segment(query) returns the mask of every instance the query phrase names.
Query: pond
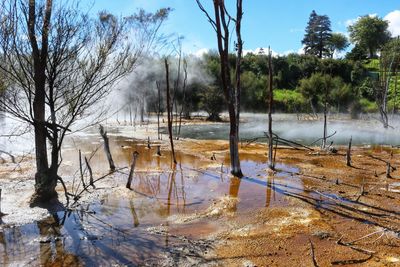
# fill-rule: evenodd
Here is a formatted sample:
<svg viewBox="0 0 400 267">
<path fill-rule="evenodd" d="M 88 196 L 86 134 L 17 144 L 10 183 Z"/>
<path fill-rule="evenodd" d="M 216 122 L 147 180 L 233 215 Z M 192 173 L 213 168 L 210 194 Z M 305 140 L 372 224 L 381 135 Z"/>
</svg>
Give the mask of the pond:
<svg viewBox="0 0 400 267">
<path fill-rule="evenodd" d="M 94 266 L 120 264 L 130 266 L 145 265 L 156 266 L 166 253 L 175 253 L 189 244 L 183 236 L 196 240 L 218 229 L 221 225 L 220 216 L 228 213 L 236 216 L 258 208 L 285 205 L 286 199 L 272 189 L 275 183 L 280 184 L 288 176 L 293 177 L 283 183 L 294 187 L 299 191 L 303 190 L 302 182 L 291 174 L 299 169 L 282 164 L 276 166 L 281 171 L 273 177 L 268 177 L 266 171 L 265 156 L 256 160 L 243 157 L 242 166 L 243 170 L 249 177 L 241 180 L 230 176 L 228 168 L 228 158 L 220 159 L 223 161 L 212 167 L 205 165 L 202 158 L 177 152 L 178 165 L 171 168 L 171 158 L 165 151 L 161 157 L 156 155 L 156 147 L 149 149 L 143 143 L 110 132 L 110 143 L 115 162 L 121 167 L 130 164 L 133 151 L 138 151 L 139 155 L 131 191 L 122 187 L 126 182 L 126 175 L 116 175 L 113 179 L 115 189 L 100 199 L 81 205 L 76 209 L 69 211 L 60 211 L 39 222 L 25 225 L 0 228 L 0 265 L 38 265 L 47 266 L 60 264 Z M 77 159 L 77 148 L 82 150 L 83 155 L 87 155 L 100 144 L 100 137 L 88 134 L 73 141 L 67 142 L 64 151 L 64 166 L 61 171 L 65 174 L 74 172 L 76 168 L 72 167 Z M 107 171 L 107 166 L 103 153 L 98 153 L 93 158 L 93 168 L 98 172 Z M 229 195 L 229 203 L 217 203 L 222 199 Z"/>
<path fill-rule="evenodd" d="M 353 144 L 360 145 L 400 145 L 399 122 L 397 117 L 393 119 L 391 124 L 393 128 L 384 129 L 379 121 L 375 119 L 378 115 L 363 119 L 355 120 L 348 119 L 343 114 L 337 118 L 328 120 L 328 135 L 333 134 L 336 130 L 336 134 L 328 140 L 333 142 L 337 145 L 347 145 L 351 136 L 353 139 Z M 307 145 L 322 137 L 323 131 L 323 121 L 321 117 L 319 120 L 299 120 L 295 114 L 273 114 L 273 132 L 277 134 L 281 137 Z M 181 136 L 187 138 L 216 140 L 220 139 L 227 140 L 229 135 L 229 123 L 214 123 L 203 125 L 183 125 L 181 131 Z M 243 121 L 240 125 L 240 138 L 244 140 L 262 137 L 267 130 L 268 124 L 267 114 L 257 114 L 245 113 L 240 116 Z M 260 139 L 260 141 L 266 142 L 266 139 Z M 164 129 L 165 134 L 167 129 Z"/>
</svg>

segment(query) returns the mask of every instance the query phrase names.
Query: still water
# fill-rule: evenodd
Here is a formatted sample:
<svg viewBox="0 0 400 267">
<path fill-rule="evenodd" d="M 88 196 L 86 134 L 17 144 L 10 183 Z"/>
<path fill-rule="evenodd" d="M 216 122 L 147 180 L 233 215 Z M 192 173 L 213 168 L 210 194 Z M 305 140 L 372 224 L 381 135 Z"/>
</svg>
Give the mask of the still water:
<svg viewBox="0 0 400 267">
<path fill-rule="evenodd" d="M 336 131 L 335 135 L 328 141 L 338 145 L 343 145 L 349 142 L 351 136 L 353 140 L 353 144 L 362 145 L 400 145 L 400 125 L 397 116 L 391 122 L 392 128 L 384 129 L 381 123 L 376 119 L 378 115 L 367 117 L 357 120 L 348 119 L 344 114 L 328 121 L 328 135 L 332 134 Z M 322 137 L 323 133 L 323 122 L 322 118 L 315 120 L 308 120 L 303 117 L 300 121 L 295 114 L 273 114 L 273 132 L 277 134 L 281 137 L 307 145 Z M 216 140 L 221 139 L 227 140 L 229 135 L 229 123 L 217 123 L 205 125 L 182 125 L 181 135 L 187 138 Z M 268 124 L 267 114 L 245 114 L 240 115 L 243 121 L 240 125 L 240 138 L 244 140 L 262 137 L 267 130 Z M 266 142 L 266 139 L 260 139 L 260 141 Z"/>
<path fill-rule="evenodd" d="M 121 173 L 115 175 L 111 192 L 100 199 L 81 205 L 70 211 L 60 211 L 39 222 L 25 225 L 0 228 L 0 265 L 26 266 L 72 266 L 77 265 L 94 266 L 125 265 L 131 266 L 154 265 L 167 253 L 172 253 L 188 245 L 187 240 L 180 238 L 185 235 L 194 241 L 219 228 L 225 215 L 238 216 L 254 209 L 286 204 L 286 199 L 272 189 L 275 184 L 288 183 L 301 192 L 303 188 L 301 180 L 289 174 L 299 170 L 283 164 L 277 166 L 282 171 L 274 177 L 267 177 L 265 159 L 261 157 L 257 160 L 243 158 L 242 169 L 249 176 L 241 180 L 230 176 L 227 167 L 229 157 L 219 158 L 214 167 L 207 167 L 208 160 L 196 156 L 180 153 L 176 154 L 178 163 L 176 167 L 171 166 L 170 155 L 165 151 L 161 157 L 156 155 L 156 148 L 147 149 L 146 145 L 135 140 L 111 134 L 110 143 L 114 160 L 118 166 L 129 166 L 133 151 L 138 151 L 139 155 L 131 191 L 124 188 L 127 174 Z M 100 137 L 89 134 L 67 143 L 64 149 L 64 166 L 61 171 L 66 175 L 72 175 L 76 168 L 72 168 L 77 159 L 77 149 L 82 150 L 83 155 L 89 155 L 100 143 Z M 228 196 L 237 200 L 213 216 L 202 216 L 220 199 Z M 92 160 L 95 173 L 102 173 L 107 170 L 107 164 L 102 152 L 96 154 Z M 288 181 L 283 178 L 292 176 Z M 154 227 L 162 229 L 153 231 Z M 183 218 L 185 223 L 179 223 Z"/>
</svg>

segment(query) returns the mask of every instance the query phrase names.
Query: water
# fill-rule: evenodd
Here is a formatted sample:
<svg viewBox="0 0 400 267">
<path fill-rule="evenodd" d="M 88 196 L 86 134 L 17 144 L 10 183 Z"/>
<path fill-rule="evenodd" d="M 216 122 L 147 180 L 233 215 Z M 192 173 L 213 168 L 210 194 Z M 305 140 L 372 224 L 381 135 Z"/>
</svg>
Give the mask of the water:
<svg viewBox="0 0 400 267">
<path fill-rule="evenodd" d="M 328 135 L 333 134 L 336 130 L 336 134 L 327 141 L 332 141 L 338 145 L 347 145 L 351 136 L 353 139 L 353 144 L 358 145 L 379 145 L 383 144 L 390 145 L 400 145 L 399 125 L 397 120 L 391 122 L 394 128 L 384 129 L 379 121 L 373 118 L 362 120 L 353 120 L 342 118 L 328 121 Z M 307 145 L 322 137 L 323 133 L 323 120 L 298 120 L 296 115 L 284 114 L 274 114 L 273 119 L 273 131 L 281 137 Z M 219 124 L 197 125 L 183 125 L 181 131 L 181 136 L 183 137 L 196 139 L 227 140 L 229 136 L 229 123 L 217 123 Z M 265 132 L 267 132 L 268 120 L 266 114 L 244 114 L 240 117 L 244 120 L 240 125 L 240 139 L 246 140 L 263 137 Z M 259 140 L 266 143 L 266 138 Z"/>
<path fill-rule="evenodd" d="M 242 180 L 233 177 L 229 174 L 227 157 L 214 166 L 209 166 L 209 159 L 177 152 L 178 165 L 171 169 L 171 159 L 167 151 L 162 151 L 163 155 L 157 157 L 155 147 L 149 149 L 141 142 L 110 133 L 110 144 L 114 158 L 118 166 L 127 166 L 131 161 L 133 151 L 138 151 L 139 155 L 136 167 L 136 174 L 132 184 L 133 192 L 123 187 L 126 182 L 126 174 L 115 175 L 114 182 L 119 186 L 106 196 L 89 204 L 85 204 L 70 212 L 61 211 L 39 222 L 21 226 L 0 228 L 0 265 L 36 265 L 49 266 L 58 264 L 95 266 L 115 264 L 133 266 L 155 263 L 162 258 L 162 253 L 169 253 L 178 247 L 184 247 L 189 244 L 178 237 L 183 235 L 195 240 L 217 230 L 223 223 L 222 219 L 227 212 L 236 216 L 258 208 L 286 205 L 286 199 L 273 190 L 275 184 L 283 184 L 291 185 L 301 192 L 303 188 L 301 180 L 290 175 L 299 170 L 283 164 L 276 166 L 282 171 L 271 178 L 266 174 L 265 156 L 256 160 L 243 157 L 242 168 L 248 177 Z M 76 169 L 78 147 L 84 155 L 89 155 L 100 143 L 100 137 L 89 134 L 67 142 L 64 151 L 62 173 L 72 175 Z M 92 158 L 92 167 L 97 175 L 106 171 L 108 167 L 106 163 L 104 153 L 101 151 Z M 229 196 L 229 204 L 218 201 Z M 160 235 L 160 230 L 152 231 L 154 227 L 162 230 Z"/>
</svg>

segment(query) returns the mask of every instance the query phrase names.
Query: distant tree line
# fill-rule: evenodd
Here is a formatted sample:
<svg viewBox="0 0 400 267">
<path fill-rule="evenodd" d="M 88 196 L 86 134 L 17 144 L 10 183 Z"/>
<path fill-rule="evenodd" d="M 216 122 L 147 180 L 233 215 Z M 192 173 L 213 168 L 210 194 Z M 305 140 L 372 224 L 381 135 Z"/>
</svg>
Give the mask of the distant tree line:
<svg viewBox="0 0 400 267">
<path fill-rule="evenodd" d="M 275 111 L 295 113 L 316 113 L 321 112 L 327 99 L 330 112 L 349 112 L 355 117 L 362 112 L 379 112 L 384 102 L 386 111 L 397 112 L 397 106 L 400 100 L 397 92 L 398 70 L 400 51 L 398 38 L 393 38 L 388 30 L 388 22 L 378 17 L 372 16 L 363 16 L 348 27 L 350 41 L 343 33 L 332 33 L 329 17 L 312 11 L 305 30 L 305 34 L 302 43 L 304 47 L 304 54 L 291 54 L 272 57 Z M 220 87 L 221 82 L 220 71 L 220 59 L 217 51 L 210 51 L 193 62 L 211 78 L 189 81 L 186 92 L 187 96 L 185 101 L 190 101 L 185 113 L 201 110 L 208 112 L 210 120 L 219 120 L 218 114 L 226 107 L 223 93 Z M 267 56 L 261 49 L 260 53 L 249 53 L 243 56 L 241 63 L 241 108 L 245 111 L 265 112 L 267 108 L 268 61 Z M 351 41 L 353 47 L 343 58 L 337 58 L 338 53 L 342 52 L 349 46 Z M 236 60 L 236 55 L 232 52 L 229 56 L 229 64 L 234 67 Z M 184 105 L 178 90 L 177 95 L 177 105 Z M 329 86 L 327 95 L 324 86 Z"/>
</svg>

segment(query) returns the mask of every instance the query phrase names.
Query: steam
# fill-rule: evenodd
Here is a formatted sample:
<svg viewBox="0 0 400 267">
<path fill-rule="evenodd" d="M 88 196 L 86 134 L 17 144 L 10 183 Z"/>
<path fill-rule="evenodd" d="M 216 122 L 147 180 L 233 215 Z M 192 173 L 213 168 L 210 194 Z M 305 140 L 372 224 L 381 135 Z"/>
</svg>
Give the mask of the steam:
<svg viewBox="0 0 400 267">
<path fill-rule="evenodd" d="M 109 110 L 109 115 L 115 114 L 112 118 L 117 119 L 117 113 L 122 116 L 123 120 L 130 116 L 134 117 L 138 120 L 142 119 L 149 112 L 157 112 L 158 92 L 156 82 L 159 82 L 162 102 L 162 107 L 164 107 L 165 93 L 165 70 L 164 59 L 160 58 L 144 58 L 138 65 L 131 74 L 122 80 L 112 94 L 109 102 L 113 108 Z M 190 85 L 194 83 L 205 84 L 210 84 L 214 81 L 210 75 L 206 73 L 203 60 L 195 56 L 189 56 L 185 58 L 187 65 L 187 85 L 186 90 L 190 90 Z M 176 57 L 169 57 L 168 61 L 170 68 L 170 86 L 173 88 L 178 75 L 178 69 L 179 59 Z M 183 59 L 181 59 L 180 75 L 178 91 L 182 92 L 183 81 L 184 77 L 183 66 Z"/>
</svg>

